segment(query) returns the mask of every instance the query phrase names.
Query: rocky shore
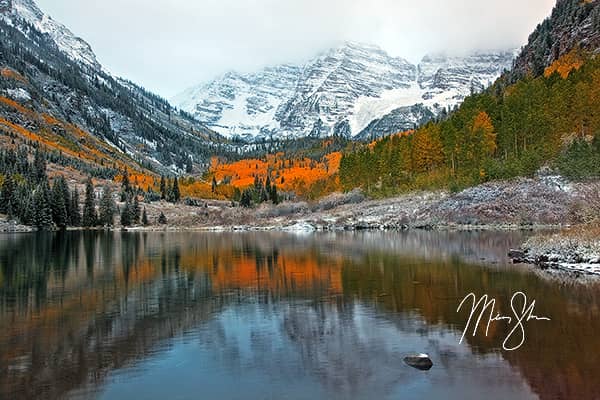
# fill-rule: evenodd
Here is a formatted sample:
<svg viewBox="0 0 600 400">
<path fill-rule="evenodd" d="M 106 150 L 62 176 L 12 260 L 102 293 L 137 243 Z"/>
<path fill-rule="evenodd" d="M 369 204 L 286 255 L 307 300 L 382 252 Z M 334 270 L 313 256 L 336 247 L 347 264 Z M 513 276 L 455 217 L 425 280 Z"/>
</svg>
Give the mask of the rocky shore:
<svg viewBox="0 0 600 400">
<path fill-rule="evenodd" d="M 588 275 L 600 275 L 600 228 L 595 226 L 587 225 L 561 231 L 557 233 L 536 235 L 525 242 L 520 250 L 511 250 L 509 256 L 516 263 L 534 264 L 544 269 L 553 269 Z"/>
</svg>

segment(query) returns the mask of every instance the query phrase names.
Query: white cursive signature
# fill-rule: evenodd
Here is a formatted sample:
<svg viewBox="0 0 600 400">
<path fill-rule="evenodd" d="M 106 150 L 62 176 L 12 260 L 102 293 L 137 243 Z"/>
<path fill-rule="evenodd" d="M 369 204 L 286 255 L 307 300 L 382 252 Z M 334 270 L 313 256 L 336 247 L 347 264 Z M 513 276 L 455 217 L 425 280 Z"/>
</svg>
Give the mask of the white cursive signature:
<svg viewBox="0 0 600 400">
<path fill-rule="evenodd" d="M 515 292 L 510 301 L 512 311 L 515 316 L 504 316 L 495 311 L 496 299 L 490 299 L 488 295 L 483 295 L 478 301 L 476 295 L 473 293 L 468 294 L 462 301 L 457 309 L 457 313 L 461 310 L 463 306 L 468 300 L 472 300 L 471 311 L 460 341 L 462 343 L 474 317 L 478 315 L 477 320 L 473 328 L 473 336 L 476 336 L 477 330 L 486 312 L 489 311 L 485 333 L 486 337 L 488 336 L 489 327 L 492 322 L 505 321 L 510 325 L 514 322 L 515 324 L 501 345 L 505 351 L 513 351 L 519 349 L 525 342 L 525 328 L 524 323 L 534 320 L 537 321 L 550 321 L 550 318 L 545 317 L 541 317 L 534 315 L 536 301 L 534 300 L 528 305 L 527 297 L 525 293 L 521 292 Z M 520 340 L 517 345 L 510 347 L 509 346 L 511 340 L 516 334 Z M 520 303 L 519 300 L 522 300 L 522 307 L 519 307 Z M 477 313 L 481 307 L 481 312 Z"/>
</svg>

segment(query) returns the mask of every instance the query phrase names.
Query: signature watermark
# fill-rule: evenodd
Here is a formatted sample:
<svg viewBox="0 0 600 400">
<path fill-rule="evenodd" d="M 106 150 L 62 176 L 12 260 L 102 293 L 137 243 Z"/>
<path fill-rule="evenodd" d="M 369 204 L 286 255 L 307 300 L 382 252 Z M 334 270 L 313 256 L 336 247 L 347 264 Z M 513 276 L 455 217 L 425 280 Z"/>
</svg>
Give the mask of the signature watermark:
<svg viewBox="0 0 600 400">
<path fill-rule="evenodd" d="M 490 298 L 487 294 L 482 296 L 478 299 L 474 293 L 468 294 L 462 301 L 457 309 L 457 314 L 463 307 L 470 302 L 470 313 L 460 341 L 461 344 L 467 334 L 472 327 L 473 336 L 476 336 L 479 327 L 482 322 L 486 324 L 485 335 L 488 336 L 490 325 L 495 322 L 506 322 L 511 329 L 502 344 L 503 349 L 507 351 L 513 351 L 518 349 L 525 343 L 526 339 L 525 325 L 529 322 L 534 321 L 550 321 L 549 317 L 541 317 L 534 314 L 537 301 L 533 300 L 529 303 L 526 294 L 522 292 L 517 292 L 511 297 L 510 306 L 513 316 L 503 315 L 496 311 L 496 299 Z"/>
</svg>

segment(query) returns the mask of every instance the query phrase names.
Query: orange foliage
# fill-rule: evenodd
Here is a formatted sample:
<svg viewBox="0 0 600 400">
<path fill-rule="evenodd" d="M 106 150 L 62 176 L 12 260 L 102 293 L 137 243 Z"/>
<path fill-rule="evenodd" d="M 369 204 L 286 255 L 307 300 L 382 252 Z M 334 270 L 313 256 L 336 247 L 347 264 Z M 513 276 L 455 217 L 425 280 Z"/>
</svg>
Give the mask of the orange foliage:
<svg viewBox="0 0 600 400">
<path fill-rule="evenodd" d="M 129 168 L 135 170 L 140 170 L 139 166 L 128 157 L 96 137 L 73 124 L 64 122 L 49 114 L 40 114 L 8 98 L 0 96 L 0 106 L 9 107 L 22 114 L 26 119 L 35 121 L 39 127 L 35 132 L 31 130 L 0 117 L 0 129 L 20 136 L 25 140 L 36 142 L 51 150 L 59 151 L 64 155 L 83 160 L 87 162 L 99 165 L 112 166 L 121 169 Z M 140 173 L 141 185 L 153 182 L 153 176 Z"/>
<path fill-rule="evenodd" d="M 12 69 L 11 69 L 7 67 L 6 68 L 2 68 L 0 71 L 0 76 L 4 77 L 3 78 L 16 80 L 25 83 L 27 83 L 27 81 L 25 77 L 24 77 L 20 74 Z"/>
<path fill-rule="evenodd" d="M 583 66 L 584 62 L 584 58 L 577 49 L 575 49 L 564 55 L 557 60 L 553 62 L 550 66 L 545 69 L 544 75 L 546 78 L 550 77 L 553 73 L 557 72 L 565 80 L 573 70 L 577 70 Z"/>
<path fill-rule="evenodd" d="M 21 113 L 27 115 L 31 115 L 32 111 L 22 106 L 16 102 L 8 98 L 0 96 L 0 103 L 2 103 L 5 105 L 15 109 Z"/>
<path fill-rule="evenodd" d="M 496 151 L 497 147 L 496 140 L 496 135 L 494 127 L 491 119 L 486 112 L 479 112 L 474 119 L 472 125 L 472 135 L 478 136 L 482 146 L 482 150 L 488 154 L 492 154 Z"/>
<path fill-rule="evenodd" d="M 327 180 L 337 174 L 342 156 L 341 152 L 334 152 L 325 156 L 319 161 L 312 160 L 307 158 L 297 159 L 286 159 L 282 153 L 267 156 L 263 159 L 248 159 L 228 164 L 219 162 L 219 160 L 213 159 L 210 171 L 220 185 L 231 186 L 235 188 L 242 189 L 252 186 L 256 177 L 264 181 L 269 177 L 272 183 L 276 184 L 280 191 L 294 192 L 302 196 L 308 193 L 313 185 L 318 182 Z"/>
<path fill-rule="evenodd" d="M 207 199 L 220 199 L 224 198 L 217 193 L 213 193 L 211 185 L 203 181 L 195 181 L 197 182 L 189 183 L 182 182 L 179 184 L 181 195 L 184 197 L 196 198 Z M 231 195 L 226 197 L 232 197 Z"/>
<path fill-rule="evenodd" d="M 145 190 L 149 189 L 156 189 L 156 180 L 155 176 L 148 174 L 140 172 L 132 172 L 128 170 L 129 182 L 134 186 L 140 187 L 140 188 Z M 123 179 L 123 175 L 122 174 L 115 177 L 114 182 L 121 183 Z"/>
</svg>

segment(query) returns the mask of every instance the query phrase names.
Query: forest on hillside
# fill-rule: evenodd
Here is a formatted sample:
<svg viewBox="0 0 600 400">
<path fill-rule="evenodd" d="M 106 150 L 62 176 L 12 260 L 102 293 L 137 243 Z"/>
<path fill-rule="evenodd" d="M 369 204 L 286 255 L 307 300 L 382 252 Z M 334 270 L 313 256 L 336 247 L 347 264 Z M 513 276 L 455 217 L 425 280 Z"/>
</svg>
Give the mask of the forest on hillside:
<svg viewBox="0 0 600 400">
<path fill-rule="evenodd" d="M 345 191 L 359 186 L 370 195 L 383 196 L 414 189 L 445 188 L 456 190 L 490 180 L 532 175 L 543 166 L 555 168 L 568 178 L 581 179 L 600 176 L 600 57 L 593 57 L 580 50 L 574 50 L 552 64 L 538 77 L 529 76 L 509 86 L 503 78 L 485 92 L 468 97 L 460 108 L 443 121 L 428 124 L 414 131 L 395 135 L 345 153 L 340 164 L 340 182 Z"/>
</svg>

